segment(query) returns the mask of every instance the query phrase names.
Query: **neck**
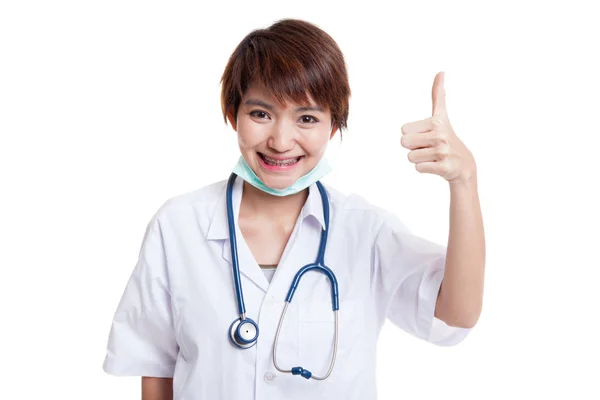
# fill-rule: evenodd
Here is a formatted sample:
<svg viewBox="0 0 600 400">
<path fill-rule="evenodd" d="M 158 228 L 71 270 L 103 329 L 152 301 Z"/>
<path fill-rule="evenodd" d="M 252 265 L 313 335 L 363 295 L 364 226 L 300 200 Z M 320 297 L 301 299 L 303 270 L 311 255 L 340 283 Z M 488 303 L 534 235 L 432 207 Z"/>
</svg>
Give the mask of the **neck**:
<svg viewBox="0 0 600 400">
<path fill-rule="evenodd" d="M 259 189 L 244 181 L 240 210 L 240 214 L 252 213 L 255 216 L 261 216 L 269 218 L 271 220 L 280 219 L 289 217 L 292 222 L 295 222 L 308 197 L 309 189 L 307 188 L 295 194 L 286 196 L 274 196 Z"/>
</svg>

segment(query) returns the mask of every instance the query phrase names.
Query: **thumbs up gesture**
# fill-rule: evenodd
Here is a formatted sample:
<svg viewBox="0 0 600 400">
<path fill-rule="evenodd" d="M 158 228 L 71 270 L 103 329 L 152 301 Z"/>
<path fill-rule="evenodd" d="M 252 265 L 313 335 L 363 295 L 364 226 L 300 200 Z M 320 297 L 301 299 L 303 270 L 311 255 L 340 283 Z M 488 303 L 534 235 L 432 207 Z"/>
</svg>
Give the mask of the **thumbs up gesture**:
<svg viewBox="0 0 600 400">
<path fill-rule="evenodd" d="M 444 82 L 444 72 L 439 72 L 435 77 L 432 89 L 432 117 L 422 120 L 404 124 L 401 128 L 402 133 L 401 144 L 404 148 L 411 150 L 408 154 L 409 161 L 415 164 L 416 170 L 422 173 L 430 173 L 440 175 L 450 183 L 467 182 L 472 179 L 476 178 L 476 165 L 473 155 L 456 135 L 449 121 L 446 108 Z"/>
</svg>

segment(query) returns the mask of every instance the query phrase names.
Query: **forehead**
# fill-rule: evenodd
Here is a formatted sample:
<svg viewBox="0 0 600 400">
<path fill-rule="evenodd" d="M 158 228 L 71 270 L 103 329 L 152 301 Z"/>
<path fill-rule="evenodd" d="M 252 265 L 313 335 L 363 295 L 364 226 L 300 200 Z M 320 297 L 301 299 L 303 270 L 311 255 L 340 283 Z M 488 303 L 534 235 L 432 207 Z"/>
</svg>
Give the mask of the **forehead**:
<svg viewBox="0 0 600 400">
<path fill-rule="evenodd" d="M 285 99 L 283 103 L 278 100 L 261 82 L 252 82 L 247 88 L 242 99 L 242 105 L 246 100 L 253 99 L 257 100 L 259 99 L 276 107 L 283 108 L 298 106 L 304 106 L 308 105 L 313 106 L 318 106 L 308 91 L 306 91 L 306 95 L 308 99 L 309 103 L 298 103 L 288 96 Z"/>
</svg>

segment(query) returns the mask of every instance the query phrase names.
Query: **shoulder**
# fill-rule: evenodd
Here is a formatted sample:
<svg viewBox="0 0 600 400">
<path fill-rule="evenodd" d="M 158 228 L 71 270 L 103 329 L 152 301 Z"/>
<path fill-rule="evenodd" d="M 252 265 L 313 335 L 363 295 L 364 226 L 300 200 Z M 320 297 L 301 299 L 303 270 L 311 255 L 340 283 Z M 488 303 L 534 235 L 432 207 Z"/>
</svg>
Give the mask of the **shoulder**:
<svg viewBox="0 0 600 400">
<path fill-rule="evenodd" d="M 338 220 L 343 222 L 346 228 L 351 227 L 355 227 L 360 230 L 366 231 L 377 232 L 383 227 L 387 227 L 397 231 L 407 232 L 408 228 L 404 224 L 397 215 L 388 210 L 374 204 L 359 194 L 355 193 L 344 193 L 329 185 L 324 185 L 328 192 L 331 204 Z"/>
</svg>

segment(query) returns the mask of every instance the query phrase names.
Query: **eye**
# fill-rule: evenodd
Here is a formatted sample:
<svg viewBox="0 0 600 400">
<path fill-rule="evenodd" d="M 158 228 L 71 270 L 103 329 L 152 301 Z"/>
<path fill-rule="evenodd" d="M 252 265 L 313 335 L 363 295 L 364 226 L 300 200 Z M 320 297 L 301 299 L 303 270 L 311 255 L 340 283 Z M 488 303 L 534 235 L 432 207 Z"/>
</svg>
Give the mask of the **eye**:
<svg viewBox="0 0 600 400">
<path fill-rule="evenodd" d="M 268 117 L 268 115 L 266 112 L 258 110 L 251 111 L 249 115 L 254 116 L 260 119 L 267 119 L 264 117 Z"/>
<path fill-rule="evenodd" d="M 302 122 L 307 123 L 309 124 L 318 122 L 318 120 L 314 117 L 310 115 L 303 115 L 300 119 Z"/>
</svg>

